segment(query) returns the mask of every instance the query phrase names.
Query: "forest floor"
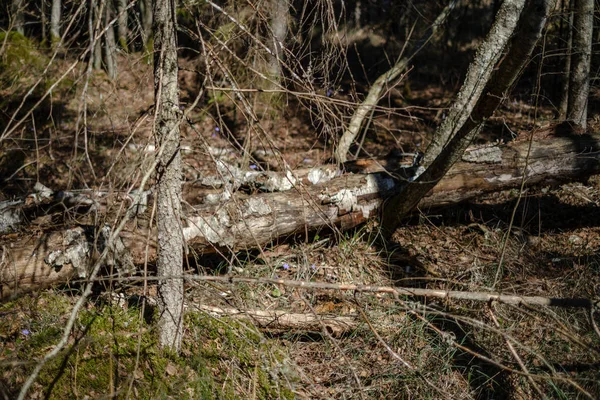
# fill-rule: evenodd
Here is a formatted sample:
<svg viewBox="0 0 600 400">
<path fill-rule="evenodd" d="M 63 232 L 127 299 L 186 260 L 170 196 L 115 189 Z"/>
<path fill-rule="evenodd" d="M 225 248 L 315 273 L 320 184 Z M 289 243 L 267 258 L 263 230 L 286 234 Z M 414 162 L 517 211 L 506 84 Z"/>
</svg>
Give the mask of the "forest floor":
<svg viewBox="0 0 600 400">
<path fill-rule="evenodd" d="M 154 334 L 155 287 L 150 283 L 109 286 L 100 283 L 94 296 L 79 317 L 68 348 L 42 371 L 30 398 L 380 398 L 523 399 L 600 397 L 600 331 L 594 329 L 600 318 L 586 309 L 545 308 L 469 301 L 398 298 L 383 293 L 367 294 L 329 290 L 304 290 L 271 285 L 188 284 L 186 288 L 186 316 L 182 355 L 163 354 L 157 349 Z M 274 277 L 306 281 L 504 293 L 555 298 L 598 298 L 600 294 L 600 177 L 592 177 L 588 182 L 491 194 L 468 203 L 436 210 L 420 210 L 397 230 L 391 241 L 382 242 L 376 220 L 346 233 L 331 229 L 283 239 L 260 250 L 197 257 L 190 272 L 249 277 Z M 153 73 L 145 57 L 134 55 L 120 58 L 118 82 L 110 82 L 102 72 L 94 72 L 87 90 L 87 116 L 82 120 L 82 86 L 64 85 L 36 115 L 36 123 L 25 122 L 1 147 L 2 200 L 30 193 L 36 180 L 53 189 L 72 190 L 87 188 L 122 190 L 139 181 L 152 160 Z M 336 120 L 322 120 L 293 100 L 265 97 L 264 93 L 248 94 L 248 100 L 260 111 L 258 126 L 248 123 L 241 112 L 236 113 L 230 93 L 226 89 L 207 91 L 201 105 L 182 126 L 185 181 L 194 182 L 213 169 L 216 157 L 246 169 L 273 169 L 309 167 L 326 163 L 332 156 L 332 142 L 318 127 Z M 36 362 L 56 344 L 79 292 L 76 285 L 49 290 L 0 304 L 0 396 L 12 397 Z M 437 86 L 394 89 L 385 101 L 391 108 L 375 114 L 358 156 L 385 157 L 393 148 L 408 152 L 423 148 L 452 99 L 452 93 Z M 551 126 L 552 111 L 515 98 L 504 104 L 481 137 L 483 141 L 524 139 L 535 127 L 542 130 Z M 197 63 L 182 59 L 180 79 L 183 106 L 190 104 L 200 89 Z M 253 311 L 290 313 L 293 322 L 262 325 L 251 317 Z M 332 321 L 301 325 L 299 318 L 318 314 Z M 348 94 L 332 94 L 332 100 L 350 100 Z M 228 316 L 235 308 L 250 317 Z M 69 60 L 62 60 L 54 68 L 64 71 Z M 87 134 L 74 134 L 87 123 Z"/>
</svg>

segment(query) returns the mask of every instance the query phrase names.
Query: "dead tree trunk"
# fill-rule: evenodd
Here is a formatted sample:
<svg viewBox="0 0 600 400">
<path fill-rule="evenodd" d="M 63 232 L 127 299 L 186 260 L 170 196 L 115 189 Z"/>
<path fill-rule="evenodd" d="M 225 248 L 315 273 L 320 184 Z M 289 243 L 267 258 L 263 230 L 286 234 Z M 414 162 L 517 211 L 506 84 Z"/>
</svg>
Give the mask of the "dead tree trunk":
<svg viewBox="0 0 600 400">
<path fill-rule="evenodd" d="M 411 176 L 393 163 L 361 160 L 347 164 L 345 168 L 354 172 L 337 177 L 336 166 L 319 167 L 308 172 L 303 180 L 297 173 L 296 187 L 286 191 L 247 196 L 239 192 L 229 201 L 216 204 L 202 204 L 197 199 L 202 197 L 198 189 L 188 186 L 185 201 L 190 204 L 185 213 L 183 231 L 178 224 L 168 233 L 171 237 L 182 234 L 189 247 L 199 252 L 230 251 L 259 247 L 287 235 L 331 227 L 343 230 L 351 228 L 375 216 L 384 201 L 398 192 L 401 185 L 394 176 Z M 98 253 L 103 251 L 101 238 L 111 234 L 91 225 L 69 229 L 49 232 L 33 237 L 6 233 L 23 229 L 23 223 L 47 214 L 47 210 L 56 209 L 58 213 L 78 207 L 105 216 L 107 204 L 126 201 L 96 194 L 96 202 L 81 194 L 68 196 L 63 192 L 40 204 L 37 200 L 24 201 L 20 204 L 0 204 L 0 261 L 0 299 L 6 299 L 32 290 L 68 282 L 85 273 Z M 491 146 L 471 149 L 419 203 L 419 207 L 438 207 L 459 202 L 490 192 L 519 187 L 524 178 L 527 185 L 573 181 L 600 172 L 600 136 L 583 135 L 576 138 L 560 137 L 534 141 L 527 161 L 529 143 L 525 141 L 499 146 Z M 131 224 L 111 251 L 109 265 L 121 274 L 146 261 L 154 263 L 157 259 L 156 233 Z M 312 184 L 316 177 L 323 177 L 322 183 Z M 171 273 L 163 270 L 160 275 Z"/>
<path fill-rule="evenodd" d="M 404 216 L 413 209 L 426 194 L 438 183 L 461 156 L 481 129 L 485 120 L 491 116 L 528 60 L 541 34 L 554 0 L 529 0 L 527 6 L 520 0 L 511 1 L 505 0 L 502 4 L 488 37 L 479 49 L 456 100 L 447 117 L 437 130 L 425 154 L 423 162 L 416 175 L 417 180 L 406 185 L 400 194 L 393 197 L 386 206 L 382 225 L 387 234 L 391 234 Z M 493 71 L 511 36 L 510 48 L 499 67 Z"/>
<path fill-rule="evenodd" d="M 573 53 L 571 58 L 567 120 L 571 122 L 579 129 L 584 130 L 587 128 L 587 108 L 589 89 L 589 79 L 592 47 L 593 29 L 593 18 L 594 0 L 574 0 L 573 21 L 572 46 Z"/>
<path fill-rule="evenodd" d="M 183 273 L 183 248 L 184 242 L 181 221 L 182 212 L 181 199 L 181 165 L 179 123 L 180 110 L 179 105 L 177 51 L 175 23 L 176 11 L 174 0 L 156 0 L 154 7 L 154 65 L 156 114 L 155 125 L 155 141 L 159 160 L 156 171 L 157 177 L 157 204 L 158 250 L 157 269 L 159 276 L 173 277 L 158 282 L 160 316 L 158 324 L 160 345 L 178 352 L 181 346 L 183 306 L 183 280 L 179 278 Z"/>
</svg>

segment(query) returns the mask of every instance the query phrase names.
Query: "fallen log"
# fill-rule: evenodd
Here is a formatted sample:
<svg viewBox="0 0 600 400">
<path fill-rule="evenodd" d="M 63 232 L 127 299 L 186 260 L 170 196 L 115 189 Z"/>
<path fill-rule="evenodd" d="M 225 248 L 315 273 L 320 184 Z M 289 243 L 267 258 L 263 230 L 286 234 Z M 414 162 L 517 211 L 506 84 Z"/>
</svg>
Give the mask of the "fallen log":
<svg viewBox="0 0 600 400">
<path fill-rule="evenodd" d="M 253 195 L 236 192 L 225 202 L 199 204 L 194 202 L 186 203 L 183 229 L 188 248 L 200 253 L 214 251 L 231 251 L 259 247 L 285 236 L 330 227 L 346 230 L 376 216 L 384 200 L 398 191 L 401 185 L 410 184 L 410 169 L 384 161 L 367 160 L 346 164 L 349 172 L 337 177 L 332 173 L 324 174 L 327 178 L 315 184 L 299 178 L 292 189 L 282 192 L 261 193 Z M 470 199 L 484 193 L 520 187 L 523 177 L 526 185 L 566 182 L 587 177 L 600 172 L 600 135 L 583 135 L 575 137 L 557 137 L 534 141 L 528 158 L 529 143 L 525 141 L 470 149 L 463 157 L 421 202 L 420 207 L 438 207 Z M 108 227 L 85 226 L 85 234 L 77 234 L 68 229 L 42 233 L 36 238 L 21 234 L 2 237 L 0 272 L 0 299 L 5 299 L 33 289 L 64 283 L 75 276 L 83 277 L 101 246 L 100 232 Z M 114 251 L 113 264 L 123 270 L 154 260 L 156 252 L 155 233 L 131 224 L 121 235 L 122 244 Z M 187 188 L 188 198 L 200 198 L 193 188 Z M 84 252 L 81 242 L 71 240 L 75 236 L 88 242 Z M 94 208 L 96 213 L 103 212 L 100 206 Z"/>
</svg>

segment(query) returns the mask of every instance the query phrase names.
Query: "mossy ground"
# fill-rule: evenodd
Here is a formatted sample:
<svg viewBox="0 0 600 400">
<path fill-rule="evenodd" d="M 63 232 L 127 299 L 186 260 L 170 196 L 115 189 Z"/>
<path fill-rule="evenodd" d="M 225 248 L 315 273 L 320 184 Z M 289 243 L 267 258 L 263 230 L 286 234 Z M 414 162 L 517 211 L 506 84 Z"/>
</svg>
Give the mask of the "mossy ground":
<svg viewBox="0 0 600 400">
<path fill-rule="evenodd" d="M 289 377 L 285 375 L 285 349 L 267 342 L 261 333 L 239 322 L 215 318 L 203 313 L 187 313 L 185 323 L 186 336 L 181 354 L 176 355 L 158 350 L 152 322 L 145 320 L 138 306 L 95 299 L 78 316 L 67 347 L 61 354 L 46 365 L 32 389 L 32 395 L 53 399 L 103 397 L 155 399 L 159 398 L 206 399 L 235 399 L 247 391 L 260 398 L 293 398 Z M 0 363 L 1 385 L 13 397 L 35 364 L 60 338 L 75 298 L 60 293 L 46 292 L 35 298 L 25 298 L 2 305 Z"/>
</svg>

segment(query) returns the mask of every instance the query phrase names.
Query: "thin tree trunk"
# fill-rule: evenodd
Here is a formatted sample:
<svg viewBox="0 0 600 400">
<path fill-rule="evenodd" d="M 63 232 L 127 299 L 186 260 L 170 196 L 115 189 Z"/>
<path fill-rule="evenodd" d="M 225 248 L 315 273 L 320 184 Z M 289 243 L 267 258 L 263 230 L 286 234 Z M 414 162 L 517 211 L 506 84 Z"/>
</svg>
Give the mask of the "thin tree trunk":
<svg viewBox="0 0 600 400">
<path fill-rule="evenodd" d="M 46 4 L 46 0 L 41 0 L 41 17 L 42 37 L 42 43 L 47 43 L 47 22 L 46 9 L 47 5 Z"/>
<path fill-rule="evenodd" d="M 155 126 L 155 139 L 159 160 L 157 167 L 157 208 L 158 248 L 157 271 L 160 276 L 176 277 L 183 275 L 183 249 L 184 243 L 181 222 L 182 211 L 181 204 L 181 167 L 179 121 L 178 72 L 175 15 L 175 0 L 157 0 L 154 5 L 154 64 L 156 113 Z M 160 312 L 158 324 L 160 345 L 178 352 L 181 346 L 183 306 L 183 280 L 175 278 L 160 280 L 158 287 L 160 302 L 159 306 Z"/>
<path fill-rule="evenodd" d="M 594 0 L 574 0 L 573 33 L 573 51 L 571 63 L 567 120 L 571 121 L 577 127 L 584 130 L 587 128 L 587 108 L 589 89 L 589 81 L 591 57 L 593 32 L 593 18 Z"/>
<path fill-rule="evenodd" d="M 485 120 L 491 116 L 526 63 L 542 33 L 549 12 L 555 0 L 529 0 L 523 12 L 524 1 L 505 0 L 487 39 L 480 47 L 472 64 L 456 101 L 448 117 L 436 132 L 436 136 L 427 150 L 424 162 L 425 170 L 421 175 L 417 174 L 417 181 L 408 183 L 399 195 L 394 196 L 386 206 L 382 223 L 385 233 L 391 234 L 400 222 L 401 218 L 413 209 L 418 203 L 438 182 L 461 156 L 482 127 Z M 491 73 L 496 65 L 488 63 L 490 59 L 498 59 L 511 36 L 512 40 L 508 54 L 490 79 Z M 522 21 L 516 31 L 518 20 Z M 462 105 L 465 109 L 460 109 L 457 104 Z M 476 102 L 472 102 L 474 97 L 478 98 Z"/>
<path fill-rule="evenodd" d="M 378 78 L 370 89 L 366 98 L 355 112 L 347 128 L 340 139 L 335 152 L 336 160 L 339 164 L 347 161 L 347 155 L 353 142 L 358 135 L 365 119 L 371 114 L 379 101 L 383 89 L 389 85 L 403 72 L 410 61 L 428 40 L 436 33 L 439 26 L 443 23 L 454 6 L 455 2 L 454 0 L 445 7 L 433 23 L 424 38 L 418 42 L 423 44 L 415 50 L 410 57 L 405 57 L 399 58 L 391 69 L 380 76 Z"/>
<path fill-rule="evenodd" d="M 569 1 L 565 0 L 568 15 L 567 20 L 567 27 L 565 31 L 567 36 L 564 65 L 561 90 L 561 98 L 559 106 L 559 118 L 562 122 L 567 118 L 567 114 L 569 97 L 569 86 L 571 66 L 572 52 L 573 26 L 573 13 L 570 8 Z"/>
<path fill-rule="evenodd" d="M 115 37 L 114 30 L 114 25 L 109 25 L 113 18 L 113 11 L 112 2 L 113 1 L 109 0 L 105 6 L 105 24 L 108 28 L 105 35 L 104 39 L 104 56 L 105 66 L 107 74 L 111 80 L 115 80 L 117 76 L 116 47 Z"/>
<path fill-rule="evenodd" d="M 50 25 L 50 43 L 53 48 L 61 39 L 60 29 L 61 11 L 61 0 L 52 0 L 51 12 Z"/>
<path fill-rule="evenodd" d="M 152 35 L 152 25 L 153 21 L 152 6 L 151 0 L 139 0 L 139 5 L 141 17 L 142 29 L 142 35 L 143 51 L 148 51 L 153 46 L 149 42 Z"/>
<path fill-rule="evenodd" d="M 12 0 L 11 9 L 12 18 L 13 22 L 13 29 L 22 35 L 24 35 L 24 0 Z"/>
<path fill-rule="evenodd" d="M 273 52 L 269 65 L 269 77 L 275 82 L 276 86 L 280 85 L 282 72 L 281 67 L 281 61 L 284 55 L 282 51 L 287 33 L 288 28 L 289 8 L 288 0 L 272 0 L 273 12 L 271 22 L 271 29 L 273 36 L 273 44 L 272 48 Z"/>
<path fill-rule="evenodd" d="M 118 24 L 118 42 L 122 49 L 124 49 L 126 52 L 129 51 L 128 46 L 128 21 L 127 0 L 117 0 Z"/>
<path fill-rule="evenodd" d="M 95 70 L 100 70 L 102 67 L 102 52 L 101 39 L 97 37 L 99 31 L 101 30 L 103 18 L 101 16 L 101 12 L 99 7 L 103 7 L 103 3 L 99 6 L 96 0 L 90 0 L 89 17 L 88 25 L 90 41 L 91 39 L 93 42 L 93 47 L 91 56 L 92 58 L 92 65 Z"/>
</svg>

